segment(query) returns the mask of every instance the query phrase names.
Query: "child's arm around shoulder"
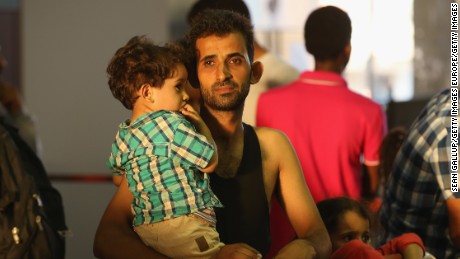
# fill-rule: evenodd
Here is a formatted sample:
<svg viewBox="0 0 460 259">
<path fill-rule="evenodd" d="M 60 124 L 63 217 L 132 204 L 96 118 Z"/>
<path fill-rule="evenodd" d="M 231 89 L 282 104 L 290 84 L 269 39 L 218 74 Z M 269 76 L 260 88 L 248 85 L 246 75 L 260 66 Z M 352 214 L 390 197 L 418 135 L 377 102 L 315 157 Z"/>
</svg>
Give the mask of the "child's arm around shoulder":
<svg viewBox="0 0 460 259">
<path fill-rule="evenodd" d="M 218 160 L 218 153 L 217 146 L 208 127 L 199 114 L 191 105 L 187 104 L 180 111 L 189 121 L 193 123 L 198 132 L 205 136 L 210 143 L 211 143 L 214 148 L 214 153 L 211 159 L 208 164 L 205 168 L 200 170 L 205 173 L 210 173 L 214 172 L 217 166 Z"/>
</svg>

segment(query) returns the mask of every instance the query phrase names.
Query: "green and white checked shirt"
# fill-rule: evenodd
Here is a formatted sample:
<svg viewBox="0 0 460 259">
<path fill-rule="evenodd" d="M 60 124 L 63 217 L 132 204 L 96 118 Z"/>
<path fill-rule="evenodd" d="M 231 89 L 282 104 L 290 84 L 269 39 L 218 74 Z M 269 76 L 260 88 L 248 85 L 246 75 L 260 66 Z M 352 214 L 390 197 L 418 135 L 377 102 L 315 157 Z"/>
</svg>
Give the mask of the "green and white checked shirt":
<svg viewBox="0 0 460 259">
<path fill-rule="evenodd" d="M 129 189 L 133 194 L 132 210 L 134 214 L 133 225 L 148 224 L 196 212 L 208 208 L 223 206 L 210 188 L 208 175 L 199 170 L 205 168 L 214 153 L 214 148 L 203 135 L 197 133 L 193 125 L 185 119 L 183 115 L 177 112 L 167 111 L 159 111 L 146 114 L 138 118 L 131 125 L 129 120 L 120 124 L 119 129 L 112 147 L 112 151 L 107 164 L 115 175 L 121 175 L 126 174 Z"/>
</svg>

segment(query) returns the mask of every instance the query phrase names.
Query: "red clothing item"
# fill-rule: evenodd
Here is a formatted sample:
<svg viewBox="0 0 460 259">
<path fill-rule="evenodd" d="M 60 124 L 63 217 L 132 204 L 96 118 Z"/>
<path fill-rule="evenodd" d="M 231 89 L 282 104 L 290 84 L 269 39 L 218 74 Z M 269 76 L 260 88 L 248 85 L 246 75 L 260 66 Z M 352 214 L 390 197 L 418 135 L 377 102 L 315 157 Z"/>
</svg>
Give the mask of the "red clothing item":
<svg viewBox="0 0 460 259">
<path fill-rule="evenodd" d="M 425 248 L 421 239 L 417 234 L 413 233 L 407 233 L 392 239 L 383 245 L 379 248 L 378 249 L 379 252 L 384 255 L 388 255 L 398 253 L 402 253 L 407 246 L 411 244 L 416 244 L 420 246 L 424 251 L 425 253 Z"/>
<path fill-rule="evenodd" d="M 408 245 L 412 244 L 416 244 L 420 246 L 425 253 L 425 248 L 422 241 L 419 236 L 414 233 L 406 233 L 389 241 L 389 242 L 377 249 L 375 249 L 369 245 L 364 243 L 359 240 L 353 240 L 344 245 L 344 246 L 333 253 L 330 258 L 333 259 L 374 259 L 383 258 L 388 255 L 394 255 L 396 256 L 391 258 L 402 258 L 402 254 L 404 250 Z"/>
<path fill-rule="evenodd" d="M 259 99 L 257 113 L 256 125 L 278 129 L 285 133 L 290 140 L 298 156 L 303 170 L 304 176 L 315 202 L 334 197 L 346 196 L 356 199 L 360 199 L 362 182 L 360 169 L 363 157 L 365 165 L 379 165 L 379 148 L 386 130 L 386 120 L 382 108 L 372 100 L 349 90 L 346 82 L 339 74 L 321 71 L 303 72 L 299 79 L 288 85 L 272 89 L 262 94 Z M 279 205 L 273 202 L 271 211 L 272 250 L 276 250 L 270 255 L 275 253 L 295 236 L 294 231 Z"/>
<path fill-rule="evenodd" d="M 336 251 L 331 255 L 330 259 L 348 259 L 346 258 L 353 259 L 382 259 L 385 257 L 374 248 L 369 245 L 364 243 L 360 240 L 352 240 Z"/>
</svg>

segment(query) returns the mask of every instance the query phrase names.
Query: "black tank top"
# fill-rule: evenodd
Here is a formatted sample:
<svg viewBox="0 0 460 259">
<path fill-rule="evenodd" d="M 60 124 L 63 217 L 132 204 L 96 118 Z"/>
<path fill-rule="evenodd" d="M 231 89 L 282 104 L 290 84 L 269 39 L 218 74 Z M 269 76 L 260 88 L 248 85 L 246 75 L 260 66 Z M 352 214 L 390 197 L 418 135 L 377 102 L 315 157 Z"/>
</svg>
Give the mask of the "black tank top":
<svg viewBox="0 0 460 259">
<path fill-rule="evenodd" d="M 251 126 L 244 124 L 244 143 L 242 159 L 235 177 L 231 178 L 223 178 L 214 173 L 210 174 L 211 178 L 211 186 L 213 191 L 218 197 L 224 206 L 223 208 L 215 208 L 217 219 L 217 229 L 219 233 L 221 241 L 226 244 L 237 243 L 245 243 L 255 248 L 263 255 L 267 253 L 270 247 L 270 227 L 268 203 L 266 197 L 263 178 L 261 152 L 257 136 L 254 130 Z"/>
</svg>

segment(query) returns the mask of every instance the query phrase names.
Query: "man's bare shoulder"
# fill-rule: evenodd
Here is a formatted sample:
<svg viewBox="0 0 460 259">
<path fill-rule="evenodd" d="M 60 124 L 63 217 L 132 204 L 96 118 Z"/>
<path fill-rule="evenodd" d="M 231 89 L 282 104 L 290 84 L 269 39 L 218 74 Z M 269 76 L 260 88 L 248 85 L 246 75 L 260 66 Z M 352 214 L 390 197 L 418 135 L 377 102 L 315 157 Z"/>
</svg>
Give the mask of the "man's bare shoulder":
<svg viewBox="0 0 460 259">
<path fill-rule="evenodd" d="M 254 127 L 255 131 L 257 135 L 262 151 L 266 153 L 273 154 L 271 155 L 280 154 L 286 148 L 290 148 L 291 144 L 287 136 L 281 131 L 276 129 L 263 127 Z"/>
<path fill-rule="evenodd" d="M 259 140 L 259 142 L 286 141 L 287 140 L 287 136 L 281 131 L 276 129 L 264 127 L 254 127 L 254 128 Z"/>
<path fill-rule="evenodd" d="M 264 178 L 264 182 L 267 195 L 267 199 L 270 200 L 274 191 L 276 184 L 279 180 L 280 165 L 280 161 L 283 160 L 282 155 L 288 142 L 284 134 L 280 131 L 275 129 L 260 127 L 254 127 L 260 146 L 263 166 Z"/>
</svg>

